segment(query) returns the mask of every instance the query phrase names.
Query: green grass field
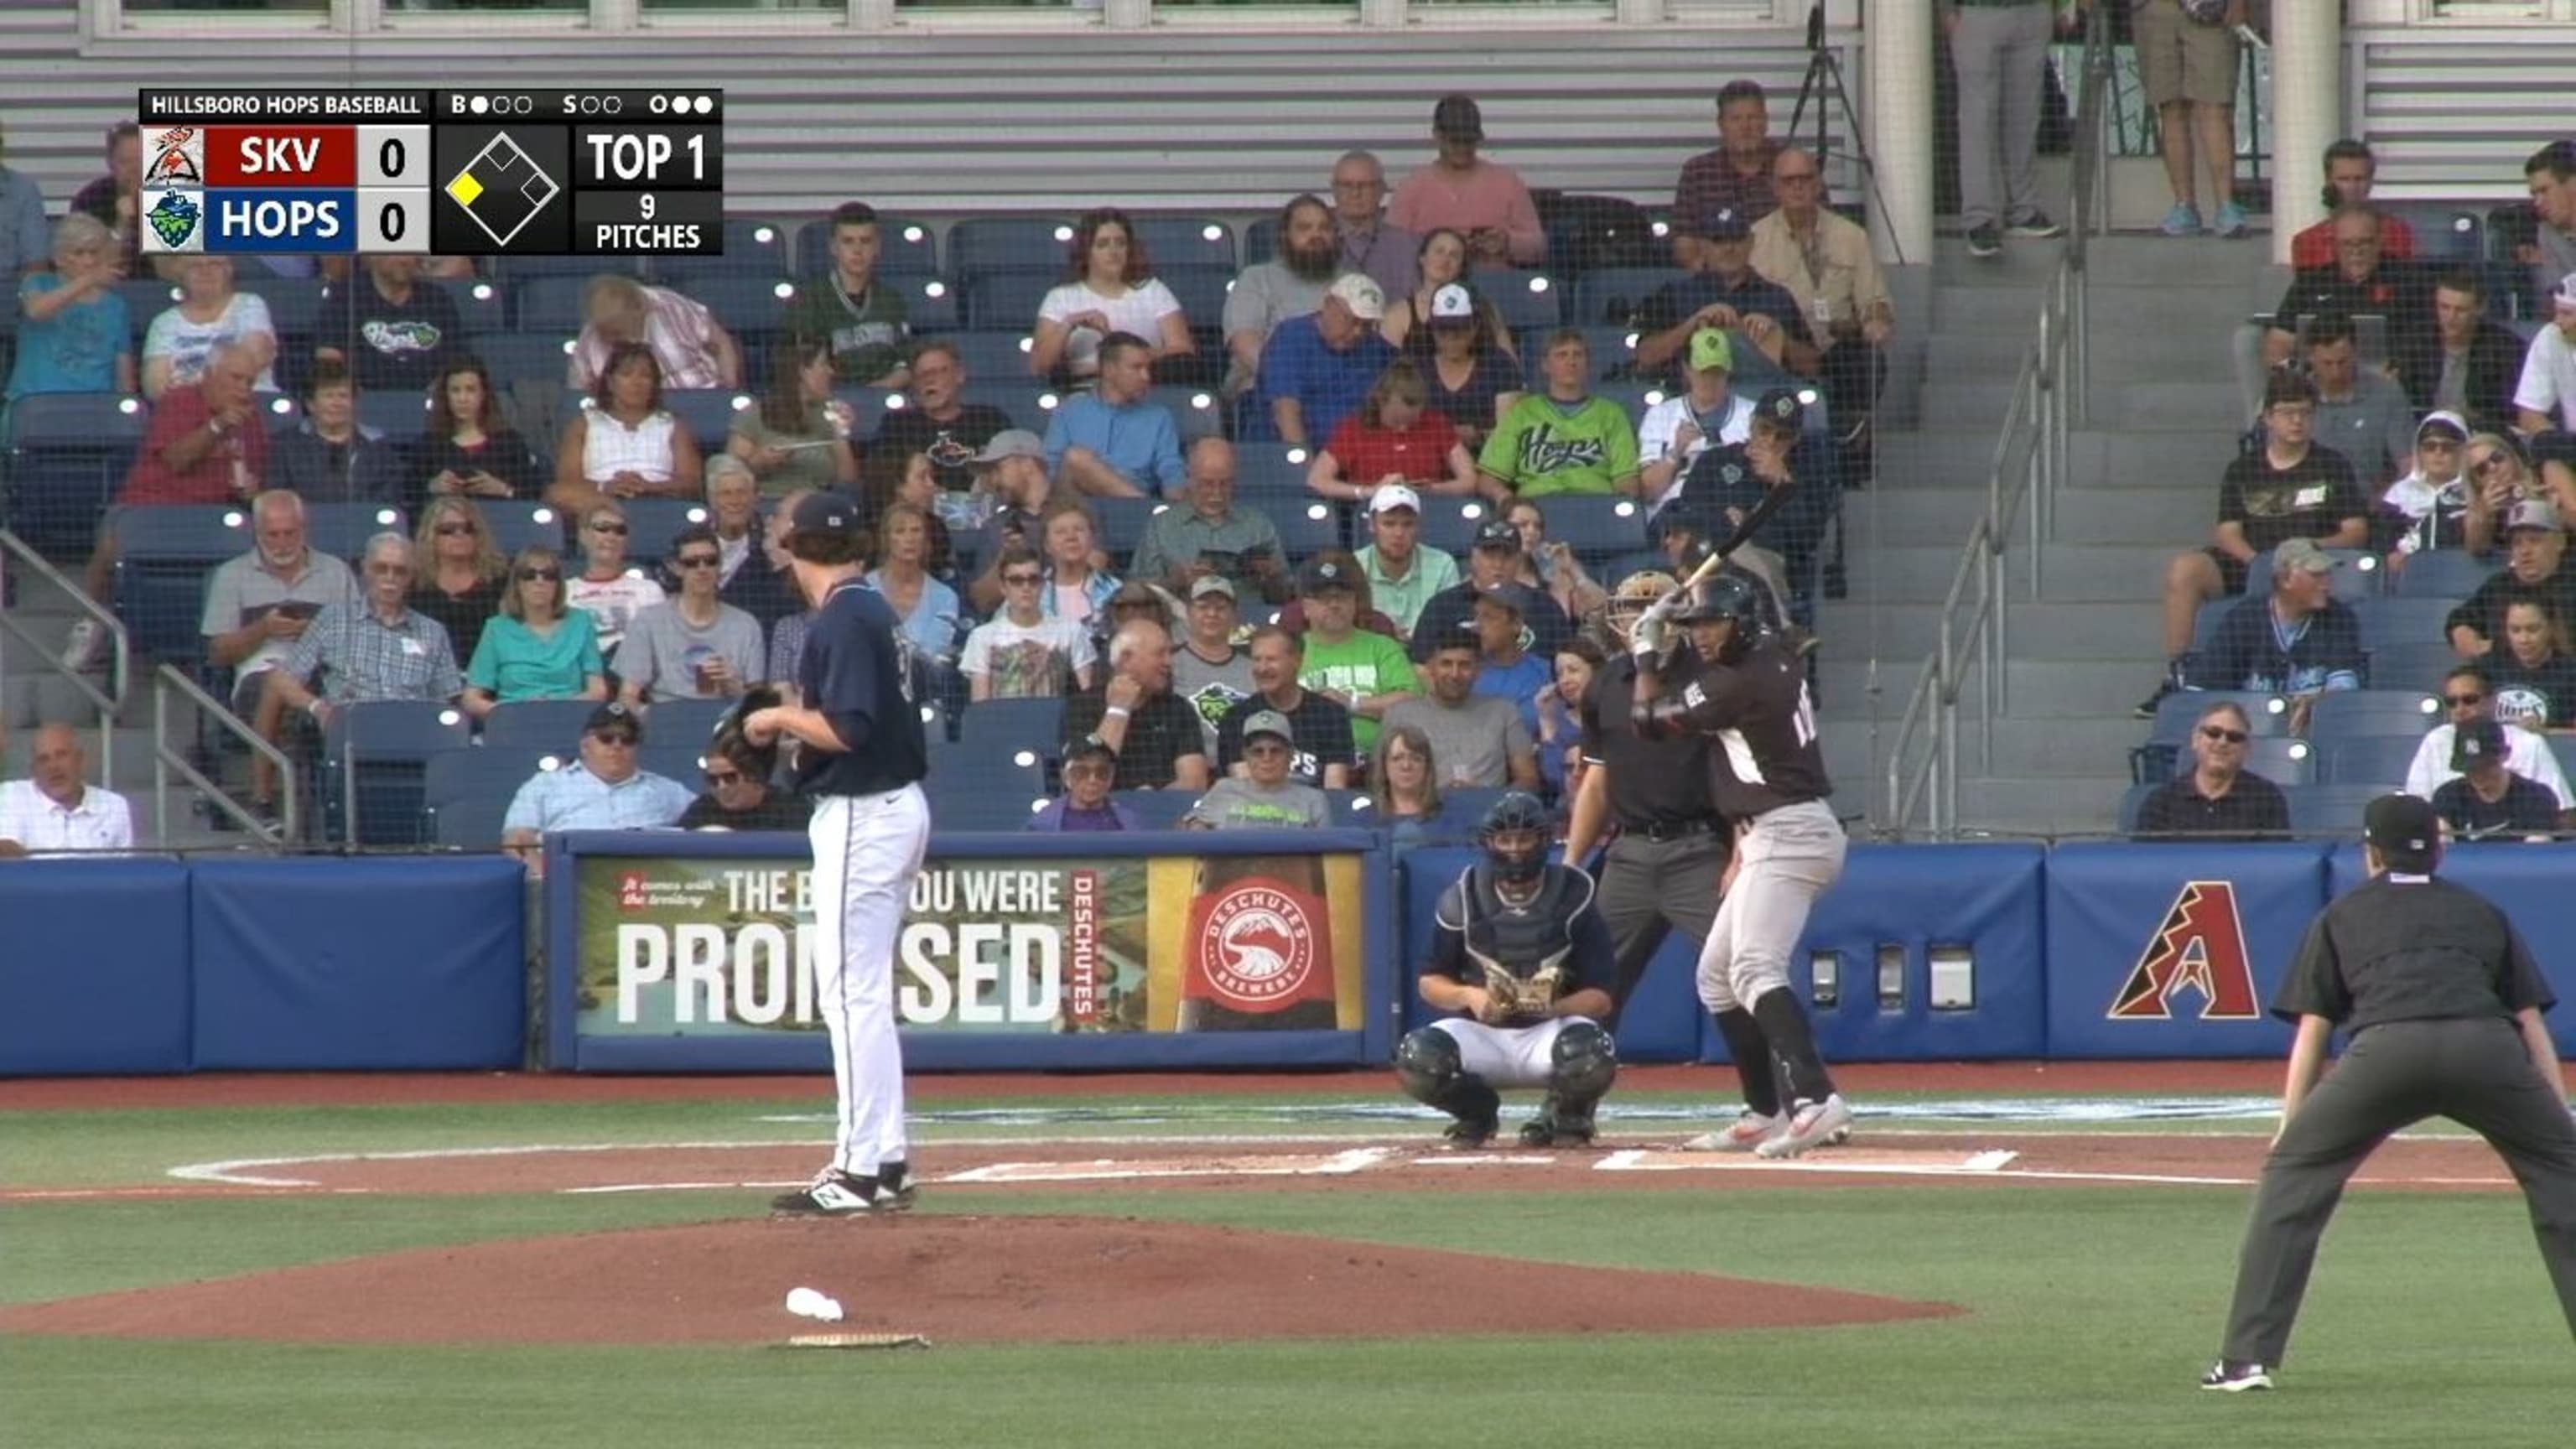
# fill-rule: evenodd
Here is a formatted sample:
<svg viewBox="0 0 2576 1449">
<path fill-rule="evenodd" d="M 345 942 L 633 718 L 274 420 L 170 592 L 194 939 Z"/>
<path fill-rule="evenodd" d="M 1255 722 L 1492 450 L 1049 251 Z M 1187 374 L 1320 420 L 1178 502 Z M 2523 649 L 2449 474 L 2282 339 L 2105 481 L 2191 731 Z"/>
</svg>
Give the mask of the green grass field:
<svg viewBox="0 0 2576 1449">
<path fill-rule="evenodd" d="M 2191 1386 L 2214 1346 L 2247 1193 L 2243 1188 L 1838 1183 L 1805 1177 L 1779 1189 L 1483 1192 L 1399 1190 L 1050 1192 L 953 1187 L 926 1194 L 922 1213 L 1098 1213 L 1478 1252 L 1517 1242 L 1527 1258 L 1767 1279 L 1955 1303 L 1966 1315 L 1882 1326 L 1665 1337 L 1522 1338 L 1509 1323 L 1461 1322 L 1462 1339 L 1055 1347 L 944 1344 L 925 1354 L 796 1354 L 761 1348 L 420 1348 L 16 1337 L 0 1340 L 0 1442 L 33 1446 L 678 1446 L 799 1444 L 1154 1449 L 1522 1444 L 2089 1445 L 2547 1444 L 2561 1442 L 2571 1379 L 2568 1331 L 2543 1280 L 2518 1198 L 2508 1193 L 2356 1192 L 2336 1223 L 2279 1393 L 2209 1396 Z M 758 1197 L 699 1193 L 53 1199 L 0 1201 L 0 1302 L 24 1303 L 445 1244 L 756 1216 Z M 9 1189 L 161 1184 L 180 1162 L 538 1143 L 814 1142 L 810 1098 L 788 1101 L 0 1114 Z M 1262 1102 L 1155 1102 L 1205 1132 L 1286 1130 Z M 923 1141 L 1038 1135 L 1025 1122 L 971 1123 L 973 1103 L 943 1102 Z M 1088 1135 L 1175 1130 L 1143 1110 L 1060 1130 Z M 1385 1136 L 1389 1123 L 1353 1121 L 1346 1131 Z M 1333 1131 L 1328 1113 L 1293 1130 Z"/>
</svg>

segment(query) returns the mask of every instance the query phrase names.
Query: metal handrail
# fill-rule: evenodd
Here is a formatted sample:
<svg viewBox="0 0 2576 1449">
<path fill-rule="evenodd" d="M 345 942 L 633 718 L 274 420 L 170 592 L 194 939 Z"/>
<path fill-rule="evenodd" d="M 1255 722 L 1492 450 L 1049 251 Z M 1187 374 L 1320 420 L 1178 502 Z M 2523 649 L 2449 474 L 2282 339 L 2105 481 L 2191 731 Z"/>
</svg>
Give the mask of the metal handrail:
<svg viewBox="0 0 2576 1449">
<path fill-rule="evenodd" d="M 2033 601 L 2042 595 L 2044 547 L 2053 530 L 2054 495 L 2068 468 L 2071 430 L 2088 419 L 2089 356 L 2085 347 L 2087 236 L 2106 224 L 2106 203 L 2100 182 L 2112 57 L 2106 6 L 2087 8 L 2066 244 L 2043 292 L 2036 342 L 2023 356 L 1996 441 L 1984 510 L 1972 528 L 1937 616 L 1936 640 L 1899 718 L 1885 767 L 1886 815 L 1881 832 L 1902 838 L 1922 810 L 1932 839 L 1955 838 L 1960 764 L 1959 702 L 1973 668 L 1978 685 L 1980 766 L 1993 767 L 1995 722 L 2008 706 L 2009 541 L 2016 522 L 2026 523 L 2028 592 Z M 1918 726 L 1927 734 L 1915 760 Z"/>
<path fill-rule="evenodd" d="M 0 630 L 32 648 L 50 673 L 66 679 L 87 699 L 97 716 L 100 739 L 98 770 L 102 780 L 114 779 L 114 731 L 127 692 L 132 648 L 126 626 L 105 606 L 98 603 L 12 530 L 0 527 L 0 576 L 5 574 L 13 557 L 24 571 L 61 591 L 94 621 L 105 625 L 112 649 L 108 688 L 102 689 L 82 671 L 65 665 L 58 650 L 47 649 L 23 623 L 8 611 L 0 611 Z"/>
<path fill-rule="evenodd" d="M 298 775 L 291 759 L 209 692 L 173 665 L 159 665 L 154 677 L 154 735 L 157 832 L 168 839 L 169 775 L 174 771 L 249 835 L 260 837 L 264 828 L 253 814 L 179 752 L 173 750 L 169 737 L 169 698 L 173 690 L 196 705 L 202 720 L 210 720 L 245 743 L 251 750 L 267 757 L 278 770 L 280 842 L 301 840 Z"/>
</svg>

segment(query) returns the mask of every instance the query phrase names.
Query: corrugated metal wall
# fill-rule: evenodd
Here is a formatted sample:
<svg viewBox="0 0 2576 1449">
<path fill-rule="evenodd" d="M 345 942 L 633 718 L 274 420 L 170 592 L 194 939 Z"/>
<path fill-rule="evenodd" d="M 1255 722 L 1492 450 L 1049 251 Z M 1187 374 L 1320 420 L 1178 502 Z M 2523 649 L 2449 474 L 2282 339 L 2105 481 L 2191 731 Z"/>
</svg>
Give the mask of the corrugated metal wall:
<svg viewBox="0 0 2576 1449">
<path fill-rule="evenodd" d="M 1713 91 L 1736 74 L 1780 88 L 1774 126 L 1785 126 L 1808 58 L 1796 32 L 1599 26 L 1579 31 L 1256 33 L 1163 30 L 1015 36 L 736 33 L 719 37 L 542 35 L 477 40 L 277 38 L 235 42 L 117 41 L 82 54 L 71 5 L 0 8 L 0 118 L 7 120 L 9 163 L 37 175 L 56 202 L 99 169 L 98 138 L 145 83 L 431 86 L 506 77 L 524 84 L 723 85 L 727 91 L 727 196 L 734 211 L 802 213 L 854 196 L 906 214 L 1075 209 L 1113 199 L 1129 207 L 1262 213 L 1300 190 L 1325 190 L 1333 157 L 1352 145 L 1378 149 L 1396 178 L 1427 161 L 1430 102 L 1453 88 L 1481 97 L 1493 157 L 1519 169 L 1531 184 L 1667 201 L 1681 160 L 1714 144 Z"/>
<path fill-rule="evenodd" d="M 2379 154 L 2379 193 L 2398 199 L 2512 199 L 2526 194 L 2521 167 L 2530 154 L 2550 141 L 2576 135 L 2576 35 L 2564 26 L 2400 37 L 2383 32 L 2354 39 L 2347 68 L 2359 130 Z"/>
</svg>

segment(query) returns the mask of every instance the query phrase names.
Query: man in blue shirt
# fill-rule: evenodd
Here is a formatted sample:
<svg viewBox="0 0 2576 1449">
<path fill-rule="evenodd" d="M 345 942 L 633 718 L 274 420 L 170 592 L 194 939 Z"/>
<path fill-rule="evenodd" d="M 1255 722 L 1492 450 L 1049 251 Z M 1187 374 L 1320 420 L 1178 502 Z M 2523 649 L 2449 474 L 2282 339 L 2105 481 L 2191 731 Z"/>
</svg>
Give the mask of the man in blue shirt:
<svg viewBox="0 0 2576 1449">
<path fill-rule="evenodd" d="M 1743 360 L 1738 373 L 1793 372 L 1811 374 L 1819 358 L 1807 320 L 1794 295 L 1752 269 L 1751 216 L 1733 207 L 1719 207 L 1696 220 L 1702 244 L 1692 253 L 1696 262 L 1690 275 L 1665 283 L 1641 303 L 1631 321 L 1638 335 L 1634 363 L 1636 376 L 1687 385 L 1681 366 L 1695 333 L 1710 327 L 1741 334 L 1763 361 Z"/>
<path fill-rule="evenodd" d="M 519 788 L 504 818 L 503 844 L 536 868 L 545 833 L 578 829 L 649 829 L 673 825 L 694 801 L 687 786 L 638 767 L 641 726 L 638 714 L 626 705 L 612 700 L 590 714 L 579 745 L 579 761 L 553 770 L 540 770 Z"/>
<path fill-rule="evenodd" d="M 2273 551 L 2273 588 L 2267 593 L 2248 596 L 2225 613 L 2217 634 L 2189 670 L 2189 683 L 2195 689 L 2242 690 L 2282 694 L 2294 700 L 2293 733 L 2304 733 L 2306 718 L 2318 693 L 2365 688 L 2367 667 L 2357 615 L 2331 595 L 2331 575 L 2337 563 L 2311 540 L 2294 537 Z"/>
<path fill-rule="evenodd" d="M 1151 344 L 1131 333 L 1115 332 L 1102 341 L 1096 391 L 1071 395 L 1054 411 L 1044 442 L 1045 463 L 1058 482 L 1089 496 L 1146 497 L 1157 491 L 1177 494 L 1187 477 L 1175 423 L 1167 407 L 1144 401 L 1151 384 Z"/>
<path fill-rule="evenodd" d="M 863 537 L 858 504 L 838 493 L 815 493 L 796 503 L 785 543 L 799 590 L 813 607 L 796 680 L 799 703 L 756 710 L 744 722 L 744 734 L 755 747 L 792 738 L 796 788 L 815 802 L 812 818 L 815 1002 L 829 1035 L 839 1096 L 835 1153 L 809 1186 L 773 1199 L 774 1212 L 799 1215 L 863 1215 L 910 1205 L 902 1061 L 895 1019 L 894 964 L 903 915 L 925 855 L 931 820 L 920 782 L 927 773 L 927 747 L 909 645 L 891 603 L 862 580 Z"/>
<path fill-rule="evenodd" d="M 1261 405 L 1247 421 L 1251 441 L 1275 440 L 1312 450 L 1324 446 L 1342 421 L 1357 412 L 1380 376 L 1398 354 L 1378 330 L 1386 309 L 1380 286 L 1365 274 L 1349 273 L 1335 280 L 1316 313 L 1279 322 L 1264 347 L 1258 372 Z"/>
</svg>

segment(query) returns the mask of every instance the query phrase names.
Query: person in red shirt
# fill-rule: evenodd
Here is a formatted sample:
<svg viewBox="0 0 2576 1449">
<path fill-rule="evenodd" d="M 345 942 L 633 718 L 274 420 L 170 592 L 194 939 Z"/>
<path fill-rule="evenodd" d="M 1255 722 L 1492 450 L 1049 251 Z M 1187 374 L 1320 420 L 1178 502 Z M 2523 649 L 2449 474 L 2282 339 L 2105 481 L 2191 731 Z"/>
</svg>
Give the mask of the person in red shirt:
<svg viewBox="0 0 2576 1449">
<path fill-rule="evenodd" d="M 155 405 L 140 453 L 117 499 L 117 509 L 162 505 L 216 505 L 245 503 L 262 489 L 268 458 L 268 438 L 252 392 L 263 362 L 248 346 L 225 345 L 213 351 L 201 381 L 168 390 Z M 112 514 L 101 530 L 85 573 L 84 587 L 90 598 L 103 604 L 111 601 L 113 571 L 119 556 Z M 85 617 L 74 625 L 62 655 L 67 668 L 86 668 L 104 634 L 96 620 Z"/>
<path fill-rule="evenodd" d="M 1428 386 L 1412 361 L 1398 358 L 1379 377 L 1359 411 L 1339 424 L 1308 470 L 1308 486 L 1325 499 L 1363 503 L 1388 483 L 1404 484 L 1420 492 L 1442 495 L 1473 495 L 1479 487 L 1475 464 L 1450 419 L 1428 408 Z"/>
<path fill-rule="evenodd" d="M 2376 160 L 2373 151 L 2361 141 L 2345 137 L 2334 142 L 2323 155 L 2326 218 L 2303 229 L 2294 236 L 2291 264 L 2296 270 L 2333 266 L 2337 259 L 2331 216 L 2345 206 L 2367 205 L 2375 182 Z M 2411 261 L 2416 255 L 2411 229 L 2403 219 L 2383 211 L 2380 215 L 2380 248 L 2384 260 Z"/>
</svg>

